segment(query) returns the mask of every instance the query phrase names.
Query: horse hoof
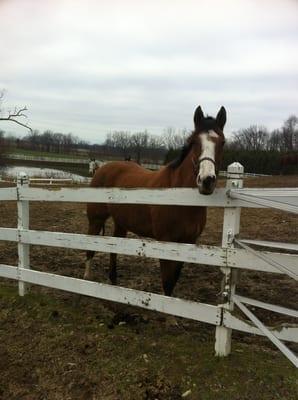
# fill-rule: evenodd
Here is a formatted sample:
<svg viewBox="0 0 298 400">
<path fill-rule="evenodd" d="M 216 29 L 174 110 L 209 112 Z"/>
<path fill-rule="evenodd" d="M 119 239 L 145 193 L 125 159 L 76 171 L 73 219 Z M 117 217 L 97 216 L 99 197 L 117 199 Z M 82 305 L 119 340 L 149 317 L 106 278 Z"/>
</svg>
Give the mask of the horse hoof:
<svg viewBox="0 0 298 400">
<path fill-rule="evenodd" d="M 167 316 L 166 319 L 166 327 L 171 328 L 178 328 L 179 326 L 178 322 L 177 321 L 176 317 L 172 316 Z"/>
<path fill-rule="evenodd" d="M 73 302 L 73 307 L 76 308 L 77 308 L 81 305 L 80 304 L 82 297 L 82 295 L 78 294 L 76 296 L 75 294 L 73 300 L 72 304 Z"/>
</svg>

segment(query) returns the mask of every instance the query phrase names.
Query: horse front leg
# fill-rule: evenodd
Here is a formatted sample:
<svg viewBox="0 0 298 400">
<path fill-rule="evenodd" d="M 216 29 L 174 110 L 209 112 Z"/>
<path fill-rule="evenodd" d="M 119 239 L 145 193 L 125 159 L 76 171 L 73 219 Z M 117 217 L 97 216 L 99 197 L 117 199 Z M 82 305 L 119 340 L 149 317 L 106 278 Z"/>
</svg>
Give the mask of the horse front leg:
<svg viewBox="0 0 298 400">
<path fill-rule="evenodd" d="M 117 284 L 117 254 L 115 253 L 111 253 L 110 256 L 110 261 L 109 278 L 112 284 L 115 285 Z M 114 233 L 113 236 L 116 237 L 126 237 L 127 231 L 126 229 L 120 226 L 115 223 Z"/>
<path fill-rule="evenodd" d="M 171 296 L 175 286 L 178 280 L 183 266 L 183 262 L 172 261 L 168 260 L 160 260 L 161 276 L 163 289 L 166 296 Z"/>
</svg>

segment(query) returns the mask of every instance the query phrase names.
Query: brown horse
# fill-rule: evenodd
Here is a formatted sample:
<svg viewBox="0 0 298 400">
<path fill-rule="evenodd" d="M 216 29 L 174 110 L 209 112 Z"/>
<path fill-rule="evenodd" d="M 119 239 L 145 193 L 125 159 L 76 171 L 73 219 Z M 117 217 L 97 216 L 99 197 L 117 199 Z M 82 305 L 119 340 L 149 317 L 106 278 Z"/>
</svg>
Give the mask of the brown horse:
<svg viewBox="0 0 298 400">
<path fill-rule="evenodd" d="M 198 187 L 200 193 L 208 195 L 213 192 L 216 184 L 216 175 L 219 170 L 225 140 L 223 130 L 226 120 L 226 111 L 222 106 L 215 119 L 211 117 L 205 117 L 200 106 L 196 110 L 194 116 L 194 124 L 195 128 L 181 152 L 179 157 L 158 171 L 150 171 L 133 162 L 111 162 L 104 165 L 96 171 L 91 183 L 91 187 L 99 187 L 106 188 L 110 187 L 131 188 L 171 188 L 176 187 L 193 188 Z M 123 237 L 130 231 L 138 235 L 164 241 L 187 243 L 193 244 L 204 228 L 206 223 L 206 207 L 142 205 L 131 205 L 88 203 L 87 212 L 89 223 L 88 234 L 92 235 L 99 234 L 107 219 L 111 216 L 114 221 L 114 236 Z M 183 262 L 160 260 L 160 264 L 163 290 L 166 295 L 171 295 L 180 274 Z M 112 284 L 117 284 L 116 259 L 116 254 L 110 254 L 110 271 L 109 276 Z M 91 267 L 94 251 L 87 251 L 87 258 L 84 279 L 90 279 Z"/>
</svg>

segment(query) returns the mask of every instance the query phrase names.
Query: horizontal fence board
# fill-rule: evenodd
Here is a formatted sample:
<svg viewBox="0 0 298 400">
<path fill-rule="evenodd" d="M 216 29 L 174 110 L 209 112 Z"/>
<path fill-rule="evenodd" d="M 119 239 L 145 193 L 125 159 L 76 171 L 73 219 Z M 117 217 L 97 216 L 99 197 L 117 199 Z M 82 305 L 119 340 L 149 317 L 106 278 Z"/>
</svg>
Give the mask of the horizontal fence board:
<svg viewBox="0 0 298 400">
<path fill-rule="evenodd" d="M 163 242 L 147 239 L 119 238 L 115 237 L 64 233 L 41 231 L 24 230 L 19 232 L 22 243 L 40 245 L 61 247 L 84 250 L 90 250 L 127 255 L 140 256 L 163 259 L 182 261 L 186 262 L 220 266 L 225 266 L 226 254 L 226 249 L 213 246 L 199 246 L 191 244 Z"/>
<path fill-rule="evenodd" d="M 212 195 L 206 196 L 199 194 L 197 189 L 185 188 L 153 189 L 140 189 L 104 188 L 60 188 L 57 190 L 52 190 L 40 188 L 29 188 L 19 187 L 19 192 L 20 200 L 37 201 L 96 202 L 127 204 L 149 204 L 191 206 L 232 207 L 241 207 L 264 208 L 264 204 L 259 205 L 255 204 L 260 196 L 261 203 L 268 200 L 270 204 L 275 201 L 278 203 L 275 207 L 280 208 L 285 202 L 285 207 L 298 207 L 298 202 L 297 189 L 293 188 L 263 189 L 234 189 L 228 192 L 231 197 L 227 197 L 227 190 L 223 188 L 216 189 Z M 16 188 L 0 188 L 0 200 L 17 200 L 17 192 Z M 245 200 L 231 198 L 243 195 L 247 196 Z"/>
<path fill-rule="evenodd" d="M 15 187 L 10 187 L 6 188 L 0 188 L 0 201 L 17 200 L 17 188 Z"/>
<path fill-rule="evenodd" d="M 0 264 L 0 277 L 12 279 L 17 280 L 18 278 L 18 269 L 16 266 L 12 266 L 4 264 Z"/>
<path fill-rule="evenodd" d="M 29 182 L 73 182 L 73 179 L 71 178 L 29 178 Z"/>
<path fill-rule="evenodd" d="M 20 269 L 20 277 L 22 280 L 30 283 L 86 295 L 90 296 L 142 307 L 145 308 L 209 323 L 218 325 L 220 320 L 220 312 L 218 307 L 168 297 L 129 289 L 66 277 L 37 271 Z M 262 332 L 249 321 L 238 318 L 225 309 L 224 311 L 223 326 L 248 333 L 264 336 Z M 298 325 L 282 325 L 282 326 L 268 328 L 281 340 L 290 341 L 298 343 Z M 6 278 L 18 280 L 18 267 L 0 264 L 0 276 Z M 187 312 L 179 310 L 173 311 L 173 307 L 179 303 L 183 304 L 187 308 Z M 110 289 L 115 289 L 121 294 L 117 294 L 117 301 L 115 298 L 115 293 L 111 294 Z M 131 292 L 133 299 L 129 296 L 130 301 L 124 292 Z M 155 300 L 147 304 L 149 297 Z M 170 302 L 162 302 L 161 299 L 166 300 Z"/>
<path fill-rule="evenodd" d="M 22 160 L 35 161 L 42 161 L 51 162 L 62 163 L 83 164 L 89 164 L 89 160 L 88 159 L 70 158 L 65 158 L 61 157 L 61 158 L 56 157 L 38 156 L 31 156 L 20 154 L 9 154 L 4 156 L 7 158 L 12 159 Z"/>
<path fill-rule="evenodd" d="M 219 326 L 221 318 L 221 311 L 219 307 L 211 305 L 166 296 L 137 290 L 89 281 L 59 275 L 20 268 L 19 271 L 21 281 L 29 283 L 66 291 L 79 294 L 139 307 L 146 309 L 151 310 L 208 323 Z M 8 278 L 17 279 L 16 272 L 17 268 L 9 266 L 0 265 L 0 275 Z"/>
<path fill-rule="evenodd" d="M 248 203 L 244 201 L 231 199 L 227 195 L 227 190 L 223 188 L 217 189 L 213 194 L 208 196 L 199 194 L 198 189 L 184 188 L 154 189 L 149 189 L 135 188 L 131 189 L 113 188 L 62 188 L 51 190 L 44 188 L 30 188 L 20 187 L 19 192 L 20 200 L 34 201 L 93 202 L 117 204 L 137 204 L 160 205 L 197 206 L 224 207 L 243 207 L 263 208 L 257 205 Z"/>
<path fill-rule="evenodd" d="M 273 304 L 265 303 L 261 301 L 253 299 L 238 295 L 234 295 L 239 301 L 245 304 L 247 304 L 260 308 L 285 315 L 291 316 L 297 318 L 298 318 L 298 311 L 280 306 L 275 305 Z"/>
<path fill-rule="evenodd" d="M 82 250 L 90 250 L 127 255 L 148 257 L 188 262 L 219 267 L 229 266 L 235 268 L 274 273 L 282 273 L 279 269 L 267 263 L 255 255 L 246 250 L 234 248 L 228 249 L 215 246 L 208 246 L 166 242 L 161 242 L 150 239 L 142 239 L 122 238 L 68 233 L 28 230 L 19 230 L 12 228 L 0 228 L 0 240 L 19 241 L 26 244 L 58 247 Z M 262 251 L 261 253 L 271 258 L 272 260 L 284 265 L 295 273 L 298 273 L 298 255 Z"/>
<path fill-rule="evenodd" d="M 288 212 L 298 213 L 298 188 L 293 188 L 261 189 L 252 189 L 233 189 L 229 191 L 229 197 L 234 199 L 243 200 L 247 202 L 247 204 L 258 204 L 258 205 L 277 209 Z"/>
<path fill-rule="evenodd" d="M 227 251 L 227 265 L 233 268 L 237 268 L 250 270 L 274 273 L 284 273 L 277 268 L 263 260 L 256 255 L 244 249 L 230 248 Z M 285 266 L 289 269 L 296 274 L 298 273 L 298 255 L 272 252 L 260 251 L 256 251 L 256 253 L 260 253 L 274 261 Z"/>
<path fill-rule="evenodd" d="M 18 233 L 18 229 L 16 228 L 0 228 L 0 240 L 7 241 L 12 241 L 17 242 L 19 239 Z"/>
<path fill-rule="evenodd" d="M 283 199 L 294 198 L 298 198 L 298 189 L 297 187 L 293 187 L 291 188 L 249 188 L 233 189 L 229 191 L 232 193 L 236 193 L 249 195 L 259 197 L 265 198 L 269 198 L 273 200 L 283 201 Z"/>
<path fill-rule="evenodd" d="M 298 253 L 298 244 L 292 243 L 277 242 L 267 241 L 257 240 L 245 239 L 241 239 L 240 242 L 247 244 L 251 244 L 257 246 L 265 247 L 282 249 L 284 250 L 297 251 Z"/>
<path fill-rule="evenodd" d="M 241 319 L 231 314 L 228 310 L 224 310 L 223 323 L 225 327 L 252 334 L 260 335 L 261 336 L 266 336 L 256 327 L 255 327 L 253 323 L 247 320 Z M 279 326 L 273 327 L 267 327 L 277 338 L 281 340 L 293 342 L 298 343 L 298 325 L 284 324 Z"/>
</svg>

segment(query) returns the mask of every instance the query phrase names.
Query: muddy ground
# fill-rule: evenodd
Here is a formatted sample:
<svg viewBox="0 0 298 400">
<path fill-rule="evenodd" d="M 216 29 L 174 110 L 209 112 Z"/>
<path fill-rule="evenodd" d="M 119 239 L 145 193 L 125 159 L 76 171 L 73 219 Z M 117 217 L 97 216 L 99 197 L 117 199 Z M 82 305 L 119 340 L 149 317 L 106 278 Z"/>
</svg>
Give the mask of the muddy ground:
<svg viewBox="0 0 298 400">
<path fill-rule="evenodd" d="M 178 327 L 169 326 L 164 316 L 156 313 L 82 297 L 79 305 L 74 305 L 75 295 L 35 286 L 31 288 L 31 294 L 25 299 L 17 298 L 15 282 L 0 279 L 0 398 L 7 399 L 180 399 L 182 395 L 189 399 L 213 399 L 217 398 L 238 399 L 295 399 L 297 394 L 297 375 L 288 361 L 276 351 L 267 340 L 234 332 L 233 337 L 233 354 L 225 360 L 218 360 L 213 357 L 214 327 L 182 319 L 178 319 Z M 241 216 L 241 237 L 294 243 L 298 243 L 298 217 L 292 214 L 266 209 L 243 209 Z M 242 272 L 237 287 L 237 293 L 271 303 L 297 309 L 298 301 L 298 288 L 294 280 L 282 275 L 251 272 Z M 87 233 L 87 222 L 84 204 L 68 203 L 30 203 L 30 229 L 79 233 Z M 219 301 L 221 274 L 217 267 L 186 264 L 175 290 L 175 296 L 216 305 Z M 51 247 L 31 246 L 30 252 L 31 268 L 81 278 L 84 271 L 85 252 Z M 162 294 L 157 260 L 138 257 L 118 256 L 119 285 Z M 222 209 L 209 209 L 206 228 L 198 242 L 204 244 L 221 244 L 223 213 Z M 247 178 L 244 186 L 257 187 L 297 187 L 297 176 L 281 177 Z M 1 202 L 0 207 L 0 227 L 16 227 L 16 206 L 14 202 Z M 94 281 L 108 282 L 109 255 L 101 253 L 95 256 Z M 17 265 L 17 249 L 14 243 L 0 241 L 0 263 Z M 269 325 L 295 321 L 277 314 L 256 310 L 259 317 Z M 112 223 L 108 223 L 106 236 L 112 233 Z"/>
</svg>

